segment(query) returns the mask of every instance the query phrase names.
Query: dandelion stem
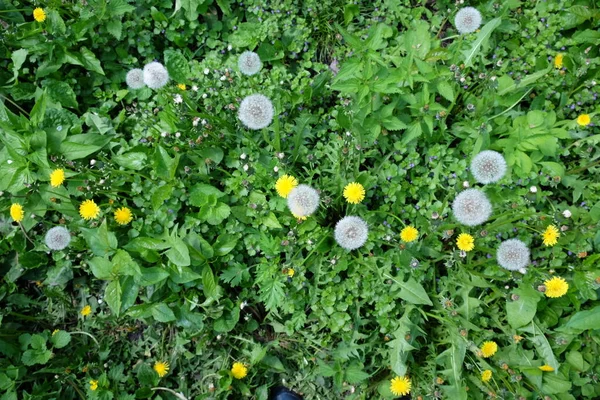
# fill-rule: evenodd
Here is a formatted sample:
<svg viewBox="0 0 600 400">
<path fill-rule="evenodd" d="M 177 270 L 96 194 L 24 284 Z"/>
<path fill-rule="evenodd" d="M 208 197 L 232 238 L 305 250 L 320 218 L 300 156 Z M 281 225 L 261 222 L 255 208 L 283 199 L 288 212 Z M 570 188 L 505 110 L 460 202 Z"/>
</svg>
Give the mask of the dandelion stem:
<svg viewBox="0 0 600 400">
<path fill-rule="evenodd" d="M 73 331 L 68 333 L 73 334 L 80 334 L 89 336 L 96 344 L 100 348 L 99 343 L 94 336 L 89 333 L 81 331 Z"/>
<path fill-rule="evenodd" d="M 13 105 L 27 116 L 29 117 L 29 113 L 26 111 L 16 103 L 9 98 L 0 94 L 0 98 L 1 98 L 7 101 Z"/>
<path fill-rule="evenodd" d="M 162 387 L 154 387 L 156 388 L 151 388 L 152 391 L 156 391 L 160 390 L 165 391 L 172 393 L 175 397 L 181 400 L 188 400 L 184 395 L 173 390 L 168 388 Z"/>
<path fill-rule="evenodd" d="M 35 245 L 35 243 L 31 240 L 33 239 L 30 239 L 23 227 L 21 222 L 18 222 L 20 228 L 22 232 L 29 242 Z"/>
</svg>

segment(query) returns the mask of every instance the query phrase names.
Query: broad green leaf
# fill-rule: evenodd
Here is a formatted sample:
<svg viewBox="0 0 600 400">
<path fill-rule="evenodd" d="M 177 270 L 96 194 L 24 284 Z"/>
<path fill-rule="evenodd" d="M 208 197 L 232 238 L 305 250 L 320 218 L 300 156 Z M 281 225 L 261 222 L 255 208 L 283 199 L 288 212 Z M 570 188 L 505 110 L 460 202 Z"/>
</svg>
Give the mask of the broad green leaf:
<svg viewBox="0 0 600 400">
<path fill-rule="evenodd" d="M 164 303 L 156 303 L 152 308 L 152 315 L 157 321 L 162 322 L 170 322 L 176 320 L 176 318 L 172 310 Z"/>
<path fill-rule="evenodd" d="M 113 253 L 117 248 L 118 242 L 114 233 L 108 231 L 107 223 L 105 218 L 99 228 L 80 228 L 87 243 L 90 248 L 95 255 L 100 257 L 104 257 Z"/>
<path fill-rule="evenodd" d="M 154 155 L 154 168 L 156 173 L 158 177 L 167 181 L 170 181 L 174 179 L 179 161 L 180 155 L 176 153 L 175 157 L 171 158 L 166 149 L 159 145 L 156 149 Z"/>
<path fill-rule="evenodd" d="M 28 53 L 29 53 L 27 49 L 20 49 L 12 52 L 11 57 L 11 58 L 13 62 L 13 79 L 16 79 L 18 77 L 19 71 L 26 60 Z"/>
<path fill-rule="evenodd" d="M 475 41 L 472 45 L 470 49 L 462 52 L 464 56 L 464 62 L 466 67 L 472 66 L 475 56 L 479 53 L 481 49 L 487 42 L 493 31 L 499 26 L 501 22 L 501 18 L 497 18 L 493 19 L 483 26 L 479 32 Z"/>
<path fill-rule="evenodd" d="M 544 363 L 552 367 L 555 371 L 559 369 L 559 365 L 557 360 L 554 354 L 551 346 L 546 337 L 540 328 L 534 323 L 532 323 L 532 330 L 533 336 L 531 339 L 535 346 L 538 354 L 544 361 Z"/>
<path fill-rule="evenodd" d="M 146 167 L 146 161 L 147 157 L 145 153 L 139 152 L 131 152 L 120 155 L 112 156 L 112 160 L 119 165 L 128 169 L 136 170 L 140 170 Z"/>
<path fill-rule="evenodd" d="M 119 280 L 112 280 L 107 286 L 105 290 L 105 300 L 114 315 L 118 317 L 120 314 L 122 299 L 122 291 L 121 286 Z"/>
<path fill-rule="evenodd" d="M 136 282 L 135 278 L 131 276 L 120 276 L 121 292 L 122 290 L 121 305 L 120 312 L 125 313 L 130 307 L 134 305 L 138 295 L 139 286 Z"/>
<path fill-rule="evenodd" d="M 127 0 L 111 0 L 106 8 L 108 13 L 113 17 L 122 15 L 134 11 L 135 7 L 129 4 Z"/>
<path fill-rule="evenodd" d="M 407 282 L 400 284 L 401 290 L 398 296 L 403 299 L 410 303 L 415 305 L 422 304 L 433 305 L 430 299 L 422 285 L 417 282 L 411 277 Z"/>
<path fill-rule="evenodd" d="M 217 256 L 223 256 L 231 252 L 235 247 L 237 243 L 238 239 L 232 235 L 225 234 L 218 236 L 216 241 L 213 246 L 212 246 Z"/>
<path fill-rule="evenodd" d="M 58 331 L 51 334 L 50 340 L 54 347 L 59 349 L 64 347 L 68 345 L 70 343 L 71 339 L 71 335 L 70 333 L 63 330 L 58 330 Z"/>
<path fill-rule="evenodd" d="M 46 91 L 43 91 L 40 97 L 36 101 L 34 106 L 30 114 L 30 120 L 33 127 L 37 127 L 41 125 L 44 119 L 46 113 L 47 103 L 47 98 Z"/>
<path fill-rule="evenodd" d="M 179 83 L 185 83 L 188 79 L 190 75 L 190 70 L 188 62 L 184 56 L 178 51 L 168 49 L 164 53 L 165 61 L 165 65 L 169 73 L 169 76 L 175 81 Z"/>
<path fill-rule="evenodd" d="M 525 87 L 535 82 L 539 79 L 545 76 L 551 69 L 549 66 L 547 69 L 539 71 L 529 75 L 526 75 L 524 78 L 517 82 L 515 82 L 510 79 L 505 85 L 499 86 L 498 95 L 503 96 L 506 94 L 511 93 L 518 89 Z"/>
<path fill-rule="evenodd" d="M 89 134 L 83 134 L 68 136 L 66 140 L 61 143 L 60 148 L 60 153 L 65 156 L 68 160 L 74 160 L 86 157 L 100 150 L 110 142 L 111 137 L 88 133 Z"/>
<path fill-rule="evenodd" d="M 108 280 L 112 279 L 112 263 L 106 258 L 99 257 L 95 257 L 88 261 L 92 272 L 96 278 L 103 280 Z"/>
<path fill-rule="evenodd" d="M 122 30 L 122 24 L 121 20 L 117 19 L 111 19 L 106 25 L 107 32 L 114 36 L 117 40 L 121 40 Z"/>
<path fill-rule="evenodd" d="M 43 86 L 46 90 L 51 99 L 62 104 L 63 107 L 77 108 L 78 106 L 75 93 L 68 83 L 63 81 L 59 81 L 52 79 L 42 81 Z"/>
<path fill-rule="evenodd" d="M 230 207 L 226 204 L 222 203 L 217 203 L 217 205 L 213 207 L 203 207 L 200 213 L 201 217 L 203 217 L 209 224 L 214 225 L 219 225 L 230 215 L 231 211 Z"/>
<path fill-rule="evenodd" d="M 568 322 L 565 327 L 580 330 L 591 330 L 600 329 L 600 306 L 597 306 L 589 310 L 580 311 L 572 315 Z"/>
<path fill-rule="evenodd" d="M 353 384 L 357 384 L 369 378 L 371 374 L 364 372 L 364 367 L 357 363 L 351 363 L 345 370 L 345 379 L 348 383 Z"/>
<path fill-rule="evenodd" d="M 540 296 L 538 292 L 526 284 L 525 286 L 514 290 L 512 295 L 518 296 L 518 300 L 507 299 L 506 310 L 507 308 L 507 319 L 512 328 L 518 328 L 531 322 L 535 315 L 537 310 L 537 304 L 540 300 Z"/>
<path fill-rule="evenodd" d="M 189 203 L 197 207 L 201 207 L 208 203 L 208 197 L 212 195 L 218 198 L 225 196 L 225 193 L 224 193 L 215 187 L 207 184 L 196 184 L 192 189 L 190 194 Z"/>
<path fill-rule="evenodd" d="M 151 267 L 147 268 L 141 268 L 141 276 L 138 278 L 140 285 L 144 286 L 153 285 L 162 281 L 169 277 L 169 273 L 165 270 L 159 267 Z"/>
<path fill-rule="evenodd" d="M 191 262 L 189 252 L 187 246 L 183 240 L 178 237 L 172 237 L 169 242 L 171 247 L 166 253 L 167 256 L 172 263 L 178 266 L 189 266 Z"/>
<path fill-rule="evenodd" d="M 80 51 L 81 56 L 81 60 L 83 64 L 87 70 L 95 72 L 104 76 L 104 72 L 101 66 L 100 62 L 96 57 L 94 53 L 85 47 L 82 47 Z"/>
<path fill-rule="evenodd" d="M 203 270 L 202 275 L 203 288 L 205 296 L 208 298 L 218 299 L 218 287 L 213 274 L 212 270 L 209 265 L 206 265 Z"/>
<path fill-rule="evenodd" d="M 455 96 L 454 91 L 452 87 L 448 82 L 444 81 L 441 81 L 437 83 L 437 88 L 439 93 L 446 99 L 451 102 L 454 102 Z"/>
<path fill-rule="evenodd" d="M 173 185 L 167 184 L 157 188 L 154 192 L 151 197 L 151 201 L 152 207 L 154 211 L 158 210 L 164 203 L 164 202 L 170 198 L 173 190 Z"/>
</svg>

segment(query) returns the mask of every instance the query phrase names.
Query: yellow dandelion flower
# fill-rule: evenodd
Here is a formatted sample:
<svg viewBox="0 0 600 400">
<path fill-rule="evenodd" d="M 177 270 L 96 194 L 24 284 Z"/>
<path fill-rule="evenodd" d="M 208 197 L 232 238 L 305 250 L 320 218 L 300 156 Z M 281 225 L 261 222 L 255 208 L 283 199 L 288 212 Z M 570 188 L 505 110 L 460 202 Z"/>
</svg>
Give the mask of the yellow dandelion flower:
<svg viewBox="0 0 600 400">
<path fill-rule="evenodd" d="M 80 314 L 85 317 L 91 314 L 92 310 L 90 305 L 86 305 L 81 309 Z"/>
<path fill-rule="evenodd" d="M 481 380 L 484 382 L 488 382 L 492 377 L 492 371 L 490 370 L 484 370 L 481 374 Z"/>
<path fill-rule="evenodd" d="M 298 185 L 298 181 L 295 177 L 288 175 L 282 175 L 276 182 L 275 187 L 277 192 L 279 196 L 283 198 L 287 198 L 292 189 L 293 189 Z"/>
<path fill-rule="evenodd" d="M 100 209 L 98 205 L 92 200 L 85 200 L 85 201 L 81 203 L 79 210 L 80 216 L 86 220 L 97 218 L 100 212 Z"/>
<path fill-rule="evenodd" d="M 22 206 L 18 203 L 13 203 L 10 208 L 10 214 L 12 219 L 16 222 L 20 222 L 23 220 L 24 216 L 24 210 Z"/>
<path fill-rule="evenodd" d="M 461 233 L 458 237 L 456 243 L 458 248 L 461 250 L 468 252 L 474 249 L 474 239 L 472 235 L 464 233 Z"/>
<path fill-rule="evenodd" d="M 235 362 L 232 367 L 231 369 L 231 373 L 235 379 L 242 379 L 247 376 L 247 368 L 244 364 L 239 362 Z"/>
<path fill-rule="evenodd" d="M 578 116 L 576 122 L 581 126 L 586 126 L 590 124 L 591 122 L 591 118 L 589 114 L 582 114 Z"/>
<path fill-rule="evenodd" d="M 561 53 L 560 53 L 556 55 L 554 59 L 554 64 L 555 68 L 559 69 L 563 67 L 563 61 L 564 55 Z"/>
<path fill-rule="evenodd" d="M 51 186 L 55 188 L 60 186 L 65 180 L 65 174 L 63 169 L 55 169 L 50 175 L 50 182 Z"/>
<path fill-rule="evenodd" d="M 132 213 L 130 209 L 126 207 L 121 207 L 114 212 L 114 217 L 117 223 L 121 225 L 125 225 L 132 221 L 133 219 Z"/>
<path fill-rule="evenodd" d="M 412 386 L 411 382 L 409 378 L 405 376 L 401 377 L 397 376 L 391 380 L 390 391 L 396 396 L 404 396 L 409 394 Z"/>
<path fill-rule="evenodd" d="M 498 349 L 498 345 L 493 341 L 488 341 L 484 342 L 480 349 L 483 357 L 486 358 L 493 356 L 497 351 Z"/>
<path fill-rule="evenodd" d="M 411 242 L 415 241 L 418 237 L 419 231 L 415 228 L 412 226 L 407 226 L 401 231 L 400 236 L 402 241 L 407 242 Z"/>
<path fill-rule="evenodd" d="M 287 275 L 291 278 L 295 275 L 295 270 L 291 268 L 290 267 L 287 271 Z"/>
<path fill-rule="evenodd" d="M 557 244 L 560 235 L 559 231 L 557 227 L 553 225 L 549 225 L 543 233 L 543 244 L 546 246 L 553 246 Z"/>
<path fill-rule="evenodd" d="M 541 371 L 548 372 L 553 372 L 554 370 L 555 369 L 551 366 L 547 365 L 543 365 L 539 367 L 538 367 Z"/>
<path fill-rule="evenodd" d="M 33 15 L 34 19 L 38 22 L 42 22 L 46 20 L 46 15 L 45 11 L 41 8 L 35 8 L 33 11 Z"/>
<path fill-rule="evenodd" d="M 343 191 L 343 195 L 347 202 L 351 204 L 357 204 L 364 200 L 365 196 L 365 189 L 361 184 L 356 182 L 352 182 L 345 186 Z"/>
<path fill-rule="evenodd" d="M 98 388 L 98 381 L 96 380 L 90 380 L 89 385 L 90 383 L 90 390 L 93 391 L 97 390 Z"/>
<path fill-rule="evenodd" d="M 182 90 L 186 90 L 186 85 L 184 84 L 178 84 L 177 87 Z"/>
<path fill-rule="evenodd" d="M 156 361 L 153 367 L 154 371 L 162 378 L 163 377 L 168 373 L 169 369 L 169 363 L 167 362 L 160 361 Z"/>
<path fill-rule="evenodd" d="M 559 277 L 553 277 L 553 278 L 545 281 L 544 284 L 546 288 L 544 294 L 548 297 L 553 298 L 557 298 L 562 296 L 566 294 L 568 290 L 569 286 L 567 282 L 563 278 Z"/>
</svg>

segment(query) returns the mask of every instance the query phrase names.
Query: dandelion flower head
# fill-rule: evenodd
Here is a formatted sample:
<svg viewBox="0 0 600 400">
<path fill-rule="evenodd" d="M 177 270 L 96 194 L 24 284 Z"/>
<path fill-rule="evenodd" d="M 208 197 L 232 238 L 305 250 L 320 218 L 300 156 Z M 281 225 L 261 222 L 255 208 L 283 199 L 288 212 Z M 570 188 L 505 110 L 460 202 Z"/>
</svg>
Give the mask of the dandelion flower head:
<svg viewBox="0 0 600 400">
<path fill-rule="evenodd" d="M 185 91 L 186 89 L 186 85 L 181 83 L 179 84 L 177 84 L 177 86 L 180 90 Z"/>
<path fill-rule="evenodd" d="M 452 211 L 454 216 L 462 225 L 473 226 L 479 225 L 488 220 L 492 212 L 492 206 L 485 193 L 477 189 L 468 189 L 461 192 L 455 199 L 452 205 Z"/>
<path fill-rule="evenodd" d="M 490 370 L 484 370 L 481 375 L 481 380 L 484 382 L 488 382 L 492 377 L 492 371 Z"/>
<path fill-rule="evenodd" d="M 474 239 L 472 235 L 464 233 L 461 233 L 458 237 L 456 242 L 459 249 L 460 250 L 468 252 L 473 250 L 474 248 Z"/>
<path fill-rule="evenodd" d="M 92 200 L 85 200 L 85 201 L 81 203 L 79 210 L 80 216 L 86 220 L 97 218 L 100 212 L 100 209 L 98 205 Z"/>
<path fill-rule="evenodd" d="M 97 390 L 98 388 L 98 380 L 90 380 L 89 382 L 90 386 L 90 390 L 93 391 Z"/>
<path fill-rule="evenodd" d="M 126 75 L 126 83 L 129 88 L 134 90 L 143 88 L 146 84 L 144 82 L 144 70 L 136 68 L 129 71 Z"/>
<path fill-rule="evenodd" d="M 530 261 L 530 251 L 525 243 L 518 239 L 510 239 L 501 243 L 497 250 L 497 260 L 500 266 L 508 270 L 516 271 L 526 267 Z"/>
<path fill-rule="evenodd" d="M 297 186 L 298 186 L 298 182 L 296 178 L 292 176 L 288 175 L 282 175 L 276 182 L 275 187 L 277 192 L 279 196 L 283 198 L 287 198 L 290 192 Z"/>
<path fill-rule="evenodd" d="M 480 26 L 482 22 L 482 17 L 480 12 L 476 9 L 472 7 L 465 7 L 458 11 L 455 17 L 455 25 L 457 30 L 462 34 L 470 33 L 476 31 Z"/>
<path fill-rule="evenodd" d="M 132 221 L 133 217 L 132 213 L 130 209 L 126 207 L 121 207 L 114 212 L 114 217 L 116 222 L 121 225 L 125 225 Z"/>
<path fill-rule="evenodd" d="M 65 180 L 65 174 L 63 169 L 55 169 L 50 175 L 50 182 L 51 186 L 55 188 L 60 186 Z"/>
<path fill-rule="evenodd" d="M 554 368 L 552 366 L 548 365 L 543 365 L 539 367 L 538 367 L 541 371 L 548 372 L 553 372 L 554 370 Z"/>
<path fill-rule="evenodd" d="M 353 250 L 359 248 L 364 245 L 368 237 L 368 224 L 362 219 L 355 216 L 347 216 L 338 221 L 335 228 L 334 237 L 337 243 L 343 248 L 349 250 Z"/>
<path fill-rule="evenodd" d="M 503 156 L 498 152 L 490 150 L 485 150 L 476 155 L 471 162 L 471 171 L 476 180 L 480 183 L 487 184 L 495 182 L 501 179 L 506 174 L 507 165 Z"/>
<path fill-rule="evenodd" d="M 498 345 L 493 341 L 488 341 L 484 342 L 480 349 L 483 357 L 488 358 L 492 356 L 496 353 L 498 349 Z"/>
<path fill-rule="evenodd" d="M 556 55 L 554 59 L 554 67 L 557 69 L 561 69 L 563 66 L 563 61 L 564 55 L 561 53 L 560 53 Z"/>
<path fill-rule="evenodd" d="M 61 226 L 57 226 L 52 228 L 46 233 L 45 238 L 45 242 L 48 247 L 52 250 L 61 250 L 67 247 L 71 240 L 71 236 L 69 230 Z"/>
<path fill-rule="evenodd" d="M 543 244 L 546 246 L 553 246 L 557 244 L 560 235 L 559 231 L 557 227 L 553 225 L 549 225 L 543 233 L 542 235 L 543 237 Z"/>
<path fill-rule="evenodd" d="M 238 112 L 238 117 L 243 124 L 249 129 L 258 130 L 266 127 L 270 125 L 273 119 L 274 113 L 274 108 L 270 99 L 261 94 L 254 94 L 248 96 L 242 100 Z"/>
<path fill-rule="evenodd" d="M 85 317 L 91 314 L 92 310 L 90 305 L 86 305 L 81 309 L 80 314 Z"/>
<path fill-rule="evenodd" d="M 241 73 L 249 76 L 254 75 L 259 72 L 262 67 L 262 63 L 258 54 L 250 51 L 244 51 L 240 56 L 238 60 L 238 67 Z"/>
<path fill-rule="evenodd" d="M 361 184 L 356 182 L 352 182 L 345 186 L 343 191 L 343 195 L 347 202 L 351 204 L 357 204 L 364 200 L 365 196 L 365 189 Z"/>
<path fill-rule="evenodd" d="M 403 228 L 401 232 L 400 233 L 401 240 L 407 243 L 417 240 L 419 233 L 417 229 L 412 226 L 408 226 L 404 228 Z"/>
<path fill-rule="evenodd" d="M 401 377 L 397 376 L 391 380 L 390 391 L 396 396 L 404 396 L 409 394 L 412 386 L 411 382 L 409 378 L 405 376 Z"/>
<path fill-rule="evenodd" d="M 582 126 L 586 126 L 590 124 L 591 122 L 591 118 L 589 114 L 582 114 L 577 117 L 577 121 L 578 125 Z"/>
<path fill-rule="evenodd" d="M 20 222 L 23 220 L 24 216 L 24 210 L 22 206 L 18 203 L 13 203 L 10 208 L 10 214 L 12 219 L 16 222 Z"/>
<path fill-rule="evenodd" d="M 152 62 L 144 66 L 143 73 L 143 79 L 145 84 L 149 87 L 153 89 L 157 89 L 161 88 L 167 84 L 169 80 L 169 75 L 167 70 L 161 63 L 157 62 Z"/>
<path fill-rule="evenodd" d="M 154 364 L 153 368 L 156 373 L 162 378 L 163 377 L 168 373 L 169 369 L 169 362 L 157 361 Z"/>
<path fill-rule="evenodd" d="M 544 282 L 546 289 L 544 293 L 547 297 L 553 298 L 557 298 L 562 296 L 566 294 L 568 290 L 569 286 L 565 279 L 560 277 L 554 277 Z"/>
<path fill-rule="evenodd" d="M 301 184 L 292 189 L 289 193 L 287 199 L 289 209 L 294 215 L 302 217 L 308 216 L 314 213 L 318 207 L 320 198 L 318 192 L 310 186 L 303 184 Z"/>
<path fill-rule="evenodd" d="M 33 10 L 33 16 L 36 22 L 42 22 L 46 20 L 46 15 L 45 11 L 41 8 L 38 7 Z"/>
<path fill-rule="evenodd" d="M 248 370 L 246 366 L 242 363 L 238 362 L 235 362 L 231 368 L 231 372 L 234 378 L 238 379 L 242 379 L 247 376 L 247 372 Z"/>
</svg>

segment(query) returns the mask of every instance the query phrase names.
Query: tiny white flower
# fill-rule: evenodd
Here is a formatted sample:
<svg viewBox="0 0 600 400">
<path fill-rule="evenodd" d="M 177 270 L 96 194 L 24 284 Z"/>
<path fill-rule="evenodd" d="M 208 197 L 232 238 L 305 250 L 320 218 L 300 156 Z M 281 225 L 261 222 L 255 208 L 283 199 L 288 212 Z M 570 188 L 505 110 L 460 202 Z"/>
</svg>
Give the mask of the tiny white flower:
<svg viewBox="0 0 600 400">
<path fill-rule="evenodd" d="M 537 187 L 535 186 L 531 186 L 530 188 L 530 192 L 533 193 L 537 193 Z"/>
<path fill-rule="evenodd" d="M 462 185 L 464 188 L 468 188 L 470 186 L 468 181 L 464 181 Z"/>
<path fill-rule="evenodd" d="M 176 94 L 174 97 L 174 102 L 175 104 L 179 104 L 183 103 L 183 100 L 181 95 L 180 94 Z"/>
<path fill-rule="evenodd" d="M 220 335 L 217 335 L 216 339 L 219 340 L 221 340 L 222 336 L 223 335 L 218 334 Z"/>
<path fill-rule="evenodd" d="M 207 122 L 204 118 L 201 122 L 202 125 L 206 125 L 207 123 Z"/>
<path fill-rule="evenodd" d="M 230 51 L 232 50 L 232 45 L 228 45 L 227 50 Z"/>
<path fill-rule="evenodd" d="M 92 166 L 96 164 L 96 160 L 95 159 L 91 159 L 93 160 L 90 160 L 90 165 L 92 165 Z"/>
<path fill-rule="evenodd" d="M 242 301 L 244 302 L 240 303 L 240 309 L 243 310 L 247 305 L 247 301 Z"/>
<path fill-rule="evenodd" d="M 279 170 L 280 169 L 276 166 L 273 168 L 274 172 L 278 172 Z"/>
<path fill-rule="evenodd" d="M 346 135 L 349 136 L 351 136 L 351 132 L 350 131 L 346 131 Z"/>
<path fill-rule="evenodd" d="M 285 155 L 283 152 L 281 152 L 277 154 L 277 156 L 279 159 L 283 159 Z"/>
<path fill-rule="evenodd" d="M 526 274 L 527 270 L 526 268 L 522 268 L 517 271 L 520 272 L 522 274 Z"/>
<path fill-rule="evenodd" d="M 569 210 L 564 210 L 566 211 L 562 211 L 564 212 L 562 213 L 565 218 L 570 218 L 572 214 Z"/>
<path fill-rule="evenodd" d="M 249 169 L 249 165 L 247 164 L 246 163 L 243 167 L 244 171 L 247 171 Z"/>
<path fill-rule="evenodd" d="M 202 93 L 202 98 L 205 99 L 209 96 L 205 93 L 203 95 Z"/>
<path fill-rule="evenodd" d="M 198 126 L 199 122 L 200 122 L 200 118 L 198 117 L 194 117 L 192 123 L 194 127 Z"/>
<path fill-rule="evenodd" d="M 196 92 L 200 89 L 198 87 L 197 85 L 193 85 L 192 88 L 193 91 Z"/>
<path fill-rule="evenodd" d="M 176 138 L 178 138 L 182 135 L 181 134 L 180 132 L 176 132 L 175 135 Z"/>
<path fill-rule="evenodd" d="M 207 68 L 205 68 L 203 72 L 204 72 L 205 75 L 208 75 L 210 72 L 211 71 Z"/>
<path fill-rule="evenodd" d="M 280 81 L 280 85 L 283 85 L 284 83 L 284 81 Z"/>
<path fill-rule="evenodd" d="M 102 178 L 99 182 L 100 185 L 103 185 L 105 182 L 104 178 L 103 180 Z"/>
<path fill-rule="evenodd" d="M 13 163 L 13 161 L 9 159 L 8 161 L 7 159 L 7 162 L 9 165 Z"/>
<path fill-rule="evenodd" d="M 168 133 L 166 132 L 162 132 L 161 135 L 162 138 L 167 137 Z"/>
<path fill-rule="evenodd" d="M 241 159 L 244 160 L 245 160 L 247 156 L 246 153 L 242 153 L 240 156 Z"/>
<path fill-rule="evenodd" d="M 224 81 L 228 78 L 224 75 L 220 77 L 221 82 L 222 81 Z"/>
<path fill-rule="evenodd" d="M 103 302 L 103 300 L 99 299 L 98 302 L 98 304 L 102 304 Z"/>
</svg>

